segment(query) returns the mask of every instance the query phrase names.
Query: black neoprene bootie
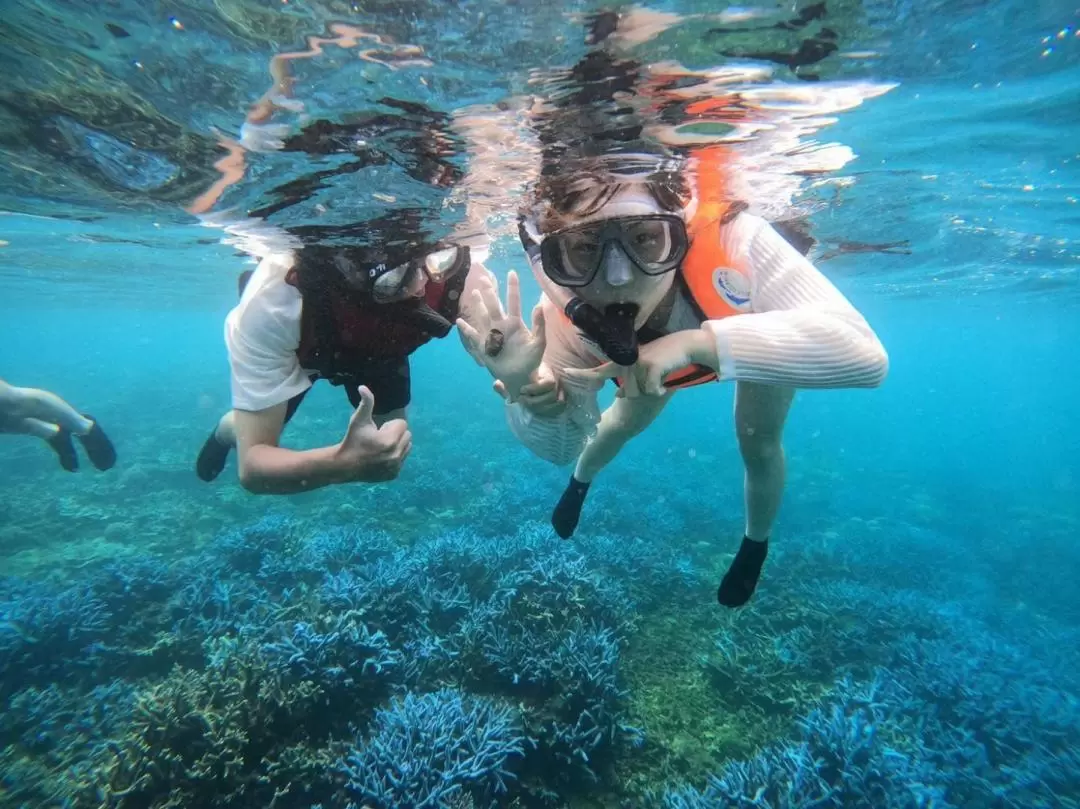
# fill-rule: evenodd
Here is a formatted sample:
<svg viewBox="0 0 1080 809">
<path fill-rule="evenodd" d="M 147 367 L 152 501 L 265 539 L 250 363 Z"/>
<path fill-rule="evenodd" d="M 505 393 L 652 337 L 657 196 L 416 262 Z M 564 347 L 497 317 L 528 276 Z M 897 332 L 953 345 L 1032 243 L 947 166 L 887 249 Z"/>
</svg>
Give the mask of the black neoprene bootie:
<svg viewBox="0 0 1080 809">
<path fill-rule="evenodd" d="M 744 536 L 741 546 L 717 590 L 717 600 L 721 605 L 732 608 L 743 606 L 750 600 L 757 586 L 768 551 L 768 541 L 755 541 Z"/>
<path fill-rule="evenodd" d="M 579 481 L 572 476 L 552 514 L 551 522 L 557 534 L 564 539 L 570 538 L 578 525 L 582 509 L 590 484 Z"/>
</svg>

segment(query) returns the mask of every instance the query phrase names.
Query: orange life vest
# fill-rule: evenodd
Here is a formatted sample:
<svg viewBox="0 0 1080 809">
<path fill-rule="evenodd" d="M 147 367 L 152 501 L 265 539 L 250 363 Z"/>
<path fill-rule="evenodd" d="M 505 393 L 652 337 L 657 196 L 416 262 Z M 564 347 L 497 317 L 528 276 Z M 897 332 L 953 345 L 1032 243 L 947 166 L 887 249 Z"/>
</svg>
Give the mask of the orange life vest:
<svg viewBox="0 0 1080 809">
<path fill-rule="evenodd" d="M 697 208 L 687 226 L 690 244 L 679 271 L 691 300 L 706 320 L 714 320 L 744 314 L 749 303 L 749 285 L 748 268 L 728 253 L 720 238 L 721 228 L 746 207 L 730 199 L 725 189 L 727 164 L 730 160 L 728 146 L 714 145 L 697 149 L 693 152 L 691 171 L 696 187 Z M 696 364 L 673 372 L 666 377 L 664 385 L 670 389 L 683 388 L 718 380 L 715 370 Z"/>
</svg>

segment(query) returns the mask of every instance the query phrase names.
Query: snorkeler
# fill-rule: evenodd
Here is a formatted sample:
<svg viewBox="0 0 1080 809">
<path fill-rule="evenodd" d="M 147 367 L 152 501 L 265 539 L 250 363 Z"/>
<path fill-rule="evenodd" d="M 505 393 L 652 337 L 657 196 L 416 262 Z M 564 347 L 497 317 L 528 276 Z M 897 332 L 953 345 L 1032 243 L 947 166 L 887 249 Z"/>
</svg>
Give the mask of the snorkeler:
<svg viewBox="0 0 1080 809">
<path fill-rule="evenodd" d="M 220 475 L 232 446 L 238 448 L 240 481 L 250 492 L 282 494 L 305 491 L 336 483 L 387 481 L 396 477 L 410 450 L 412 440 L 404 416 L 411 397 L 409 356 L 419 347 L 450 332 L 478 279 L 487 275 L 485 267 L 473 259 L 468 246 L 445 241 L 432 241 L 426 236 L 424 211 L 396 210 L 362 225 L 370 246 L 331 246 L 317 243 L 265 256 L 253 274 L 241 276 L 242 300 L 227 317 L 225 333 L 231 368 L 232 410 L 221 418 L 197 457 L 196 472 L 207 482 Z M 341 443 L 298 452 L 278 446 L 282 431 L 317 378 L 344 388 L 355 410 Z M 318 227 L 290 229 L 292 234 L 311 238 Z"/>
<path fill-rule="evenodd" d="M 422 345 L 449 334 L 476 279 L 487 272 L 468 245 L 476 242 L 468 235 L 436 240 L 430 233 L 439 225 L 439 204 L 428 208 L 395 208 L 375 218 L 342 225 L 269 226 L 275 246 L 262 252 L 257 270 L 240 275 L 240 302 L 226 318 L 225 335 L 231 370 L 232 410 L 221 418 L 196 458 L 197 477 L 211 482 L 223 471 L 233 446 L 238 449 L 240 484 L 254 493 L 288 494 L 339 483 L 387 481 L 396 477 L 412 446 L 404 412 L 411 399 L 410 355 Z M 192 214 L 207 215 L 228 188 L 243 178 L 246 152 L 280 152 L 339 157 L 335 163 L 271 188 L 272 202 L 247 209 L 247 219 L 225 229 L 258 231 L 272 215 L 306 203 L 338 178 L 394 166 L 413 181 L 433 189 L 448 189 L 462 178 L 449 116 L 415 103 L 379 98 L 379 110 L 346 115 L 339 121 L 316 119 L 298 128 L 272 120 L 277 112 L 304 109 L 292 94 L 291 60 L 314 57 L 328 44 L 351 49 L 364 40 L 383 40 L 352 25 L 331 25 L 332 38 L 309 38 L 307 49 L 271 59 L 272 88 L 248 112 L 239 142 L 222 140 L 230 154 L 216 165 L 223 177 L 187 208 Z M 297 452 L 279 446 L 280 436 L 314 382 L 321 378 L 344 388 L 354 412 L 341 443 Z M 394 46 L 382 57 L 409 60 L 417 55 L 412 46 Z M 384 205 L 394 200 L 377 178 L 372 195 Z M 360 56 L 377 61 L 377 52 L 364 50 Z"/>
<path fill-rule="evenodd" d="M 558 534 L 567 539 L 575 531 L 591 482 L 629 440 L 654 421 L 676 390 L 714 380 L 735 381 L 735 428 L 745 468 L 745 528 L 742 543 L 717 592 L 721 605 L 739 607 L 751 598 L 763 568 L 784 485 L 785 467 L 781 435 L 795 389 L 874 387 L 887 375 L 887 353 L 860 313 L 802 254 L 726 192 L 709 150 L 702 150 L 689 169 L 658 164 L 654 156 L 624 156 L 614 161 L 595 160 L 589 168 L 543 176 L 520 214 L 520 237 L 543 292 L 531 332 L 521 320 L 517 277 L 511 274 L 505 312 L 490 279 L 482 281 L 472 313 L 459 322 L 459 331 L 468 351 L 491 372 L 508 405 L 508 420 L 517 438 L 540 457 L 562 466 L 577 457 L 576 467 L 551 519 Z M 595 394 L 608 378 L 620 385 L 616 400 L 601 416 Z"/>
<path fill-rule="evenodd" d="M 70 472 L 78 471 L 79 462 L 72 436 L 79 440 L 95 468 L 103 471 L 112 468 L 116 461 L 116 453 L 113 445 L 98 422 L 91 416 L 79 413 L 60 397 L 48 391 L 31 388 L 17 388 L 0 379 L 0 433 L 27 434 L 41 438 L 56 454 L 62 468 Z"/>
</svg>

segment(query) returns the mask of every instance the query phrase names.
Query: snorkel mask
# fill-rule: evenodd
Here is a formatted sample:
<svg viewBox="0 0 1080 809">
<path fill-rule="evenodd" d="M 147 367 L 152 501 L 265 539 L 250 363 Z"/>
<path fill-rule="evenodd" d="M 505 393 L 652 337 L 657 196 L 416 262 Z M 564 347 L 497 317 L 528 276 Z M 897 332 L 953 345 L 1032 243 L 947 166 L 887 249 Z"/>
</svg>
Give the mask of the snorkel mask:
<svg viewBox="0 0 1080 809">
<path fill-rule="evenodd" d="M 519 220 L 519 234 L 535 270 L 539 268 L 546 292 L 555 286 L 562 293 L 554 296 L 570 321 L 610 359 L 620 365 L 627 366 L 634 364 L 638 357 L 637 319 L 641 309 L 640 304 L 627 302 L 610 304 L 602 311 L 571 293 L 574 289 L 589 286 L 596 278 L 610 249 L 620 248 L 638 272 L 653 276 L 675 271 L 685 257 L 688 246 L 687 232 L 682 218 L 672 214 L 648 214 L 607 219 L 566 228 L 544 236 L 535 234 L 524 219 Z"/>
<path fill-rule="evenodd" d="M 437 337 L 444 337 L 451 331 L 453 324 L 427 304 L 424 293 L 428 284 L 445 284 L 466 272 L 472 263 L 468 246 L 448 244 L 428 245 L 409 244 L 407 253 L 399 249 L 393 252 L 386 248 L 371 250 L 346 249 L 335 252 L 331 260 L 347 288 L 364 304 L 394 307 L 395 315 L 412 322 L 425 331 Z"/>
</svg>

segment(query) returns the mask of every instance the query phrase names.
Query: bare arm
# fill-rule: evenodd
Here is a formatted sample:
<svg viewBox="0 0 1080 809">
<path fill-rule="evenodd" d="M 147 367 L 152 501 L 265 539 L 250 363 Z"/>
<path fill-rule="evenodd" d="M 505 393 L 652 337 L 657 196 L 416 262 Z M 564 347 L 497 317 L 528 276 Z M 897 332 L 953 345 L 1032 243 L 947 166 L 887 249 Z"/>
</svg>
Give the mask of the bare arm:
<svg viewBox="0 0 1080 809">
<path fill-rule="evenodd" d="M 344 482 L 348 479 L 338 454 L 341 444 L 299 451 L 282 448 L 278 444 L 284 424 L 287 402 L 261 411 L 234 411 L 240 478 L 241 485 L 250 492 L 258 494 L 288 494 L 312 490 L 331 484 Z"/>
<path fill-rule="evenodd" d="M 820 271 L 786 242 L 773 228 L 759 219 L 743 214 L 721 233 L 734 251 L 743 249 L 752 271 L 752 313 L 703 323 L 711 339 L 706 340 L 708 350 L 696 358 L 719 371 L 722 378 L 799 388 L 875 387 L 881 383 L 888 370 L 887 352 L 861 314 Z"/>
<path fill-rule="evenodd" d="M 283 403 L 261 411 L 235 411 L 235 423 L 241 484 L 254 494 L 288 494 L 313 490 L 328 485 L 351 482 L 383 482 L 396 478 L 411 448 L 411 435 L 403 419 L 391 419 L 378 426 L 373 421 L 374 398 L 366 386 L 359 389 L 361 402 L 351 418 L 344 439 L 338 444 L 306 450 L 290 450 L 278 446 L 287 406 Z"/>
</svg>

